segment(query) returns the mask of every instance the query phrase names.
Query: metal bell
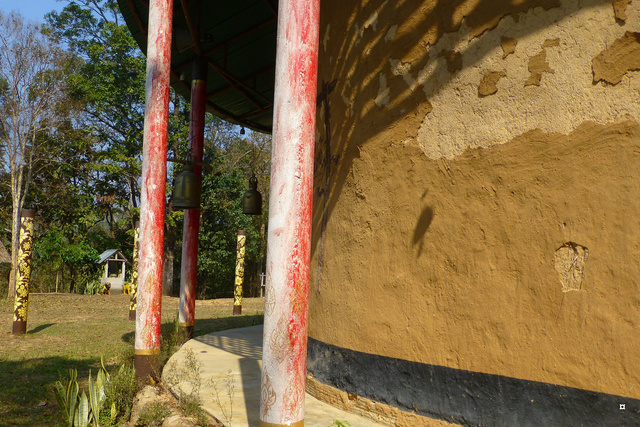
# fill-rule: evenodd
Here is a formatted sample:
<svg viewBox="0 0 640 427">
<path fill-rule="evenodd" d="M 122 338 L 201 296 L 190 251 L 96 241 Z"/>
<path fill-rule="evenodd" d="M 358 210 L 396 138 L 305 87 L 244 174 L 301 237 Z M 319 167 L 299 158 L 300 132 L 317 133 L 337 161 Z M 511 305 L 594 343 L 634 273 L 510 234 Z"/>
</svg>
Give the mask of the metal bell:
<svg viewBox="0 0 640 427">
<path fill-rule="evenodd" d="M 249 180 L 249 189 L 245 192 L 243 202 L 243 214 L 254 215 L 260 215 L 262 212 L 262 198 L 261 194 L 257 189 L 258 181 L 254 173 Z"/>
<path fill-rule="evenodd" d="M 201 182 L 197 175 L 193 171 L 193 164 L 185 164 L 183 167 L 183 171 L 176 177 L 173 192 L 173 208 L 178 209 L 200 209 Z"/>
</svg>

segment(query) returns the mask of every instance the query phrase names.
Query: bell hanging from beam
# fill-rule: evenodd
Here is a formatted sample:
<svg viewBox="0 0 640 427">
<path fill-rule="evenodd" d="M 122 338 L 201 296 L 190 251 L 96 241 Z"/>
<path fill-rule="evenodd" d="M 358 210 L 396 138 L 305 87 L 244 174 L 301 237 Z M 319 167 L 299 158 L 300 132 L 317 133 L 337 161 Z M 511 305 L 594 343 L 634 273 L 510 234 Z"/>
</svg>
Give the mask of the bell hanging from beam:
<svg viewBox="0 0 640 427">
<path fill-rule="evenodd" d="M 262 198 L 261 194 L 257 189 L 258 181 L 254 173 L 249 180 L 249 189 L 245 192 L 243 202 L 243 214 L 252 215 L 260 215 L 262 212 Z"/>
<path fill-rule="evenodd" d="M 173 207 L 176 209 L 200 209 L 201 182 L 197 175 L 193 171 L 194 164 L 187 163 L 183 167 L 182 172 L 176 177 L 173 192 Z"/>
</svg>

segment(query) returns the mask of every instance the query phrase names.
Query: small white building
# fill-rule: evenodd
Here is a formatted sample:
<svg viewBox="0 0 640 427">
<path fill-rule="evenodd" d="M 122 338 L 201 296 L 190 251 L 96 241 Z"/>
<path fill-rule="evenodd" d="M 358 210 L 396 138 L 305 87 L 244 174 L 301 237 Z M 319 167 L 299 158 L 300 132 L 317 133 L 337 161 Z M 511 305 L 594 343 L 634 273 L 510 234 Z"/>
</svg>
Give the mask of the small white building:
<svg viewBox="0 0 640 427">
<path fill-rule="evenodd" d="M 104 265 L 103 274 L 101 278 L 101 284 L 103 285 L 107 283 L 111 283 L 111 291 L 122 291 L 125 283 L 126 265 L 129 262 L 119 250 L 115 249 L 110 249 L 105 251 L 99 256 L 98 263 Z"/>
</svg>

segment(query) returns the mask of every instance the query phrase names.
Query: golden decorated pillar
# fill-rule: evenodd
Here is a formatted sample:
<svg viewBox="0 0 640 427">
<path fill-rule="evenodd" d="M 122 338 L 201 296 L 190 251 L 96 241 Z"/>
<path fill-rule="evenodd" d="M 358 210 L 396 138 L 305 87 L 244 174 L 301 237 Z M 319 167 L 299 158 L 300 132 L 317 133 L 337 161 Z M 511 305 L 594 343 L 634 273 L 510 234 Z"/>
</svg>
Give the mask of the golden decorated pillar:
<svg viewBox="0 0 640 427">
<path fill-rule="evenodd" d="M 239 230 L 237 237 L 237 252 L 235 274 L 234 299 L 233 315 L 240 315 L 242 312 L 243 286 L 244 276 L 244 265 L 246 242 L 246 230 Z"/>
<path fill-rule="evenodd" d="M 23 209 L 21 215 L 21 220 L 19 236 L 18 258 L 16 272 L 16 287 L 14 313 L 12 334 L 26 334 L 27 328 L 28 303 L 29 295 L 29 286 L 31 271 L 31 261 L 33 244 L 34 210 L 27 209 Z"/>
</svg>

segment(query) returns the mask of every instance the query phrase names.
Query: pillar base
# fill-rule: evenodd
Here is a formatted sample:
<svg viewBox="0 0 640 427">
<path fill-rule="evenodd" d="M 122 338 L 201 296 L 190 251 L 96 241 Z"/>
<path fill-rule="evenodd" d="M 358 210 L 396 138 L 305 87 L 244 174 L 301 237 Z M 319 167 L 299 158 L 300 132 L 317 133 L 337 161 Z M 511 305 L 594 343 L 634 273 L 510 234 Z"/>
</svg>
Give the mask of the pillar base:
<svg viewBox="0 0 640 427">
<path fill-rule="evenodd" d="M 27 326 L 27 322 L 25 321 L 15 321 L 13 322 L 12 333 L 15 335 L 22 335 L 26 334 Z"/>
<path fill-rule="evenodd" d="M 181 323 L 180 325 L 179 323 L 178 335 L 178 339 L 180 343 L 183 343 L 193 338 L 194 334 L 194 325 L 189 323 Z"/>
<path fill-rule="evenodd" d="M 304 425 L 304 420 L 293 423 L 287 424 L 276 424 L 270 423 L 260 420 L 259 427 L 303 427 Z"/>
<path fill-rule="evenodd" d="M 242 313 L 242 306 L 240 305 L 234 305 L 233 308 L 233 315 L 241 315 Z"/>
<path fill-rule="evenodd" d="M 156 382 L 160 379 L 159 359 L 158 361 L 159 350 L 135 350 L 134 365 L 137 378 L 148 384 Z"/>
</svg>

